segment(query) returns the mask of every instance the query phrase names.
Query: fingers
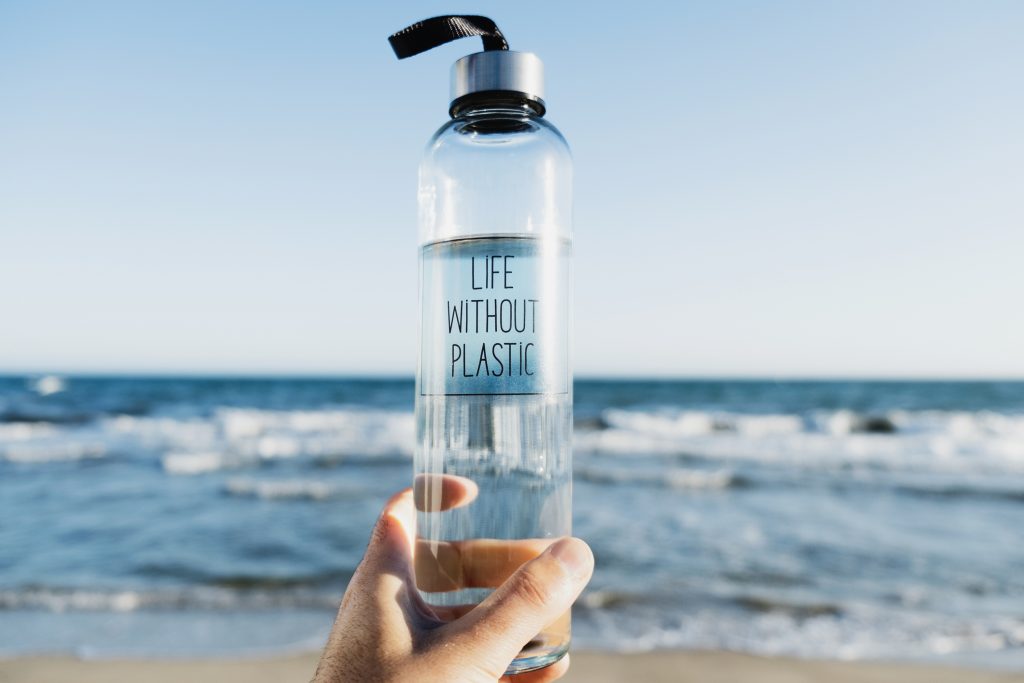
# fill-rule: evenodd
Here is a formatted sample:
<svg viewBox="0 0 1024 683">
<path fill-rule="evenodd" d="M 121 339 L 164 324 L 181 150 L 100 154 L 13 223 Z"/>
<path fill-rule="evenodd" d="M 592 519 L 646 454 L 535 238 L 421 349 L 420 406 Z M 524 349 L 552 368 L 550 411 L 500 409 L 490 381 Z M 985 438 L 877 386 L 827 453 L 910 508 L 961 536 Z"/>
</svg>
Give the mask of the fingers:
<svg viewBox="0 0 1024 683">
<path fill-rule="evenodd" d="M 570 657 L 567 655 L 557 662 L 545 668 L 511 676 L 505 676 L 500 679 L 501 683 L 546 683 L 562 678 L 569 669 L 570 663 Z"/>
<path fill-rule="evenodd" d="M 487 664 L 489 669 L 500 674 L 525 645 L 547 626 L 566 618 L 569 608 L 589 580 L 593 570 L 593 556 L 588 546 L 578 538 L 564 538 L 553 544 L 541 555 L 524 565 L 473 610 L 460 619 L 444 627 L 439 635 L 452 644 L 454 652 L 466 652 Z"/>
<path fill-rule="evenodd" d="M 517 540 L 477 539 L 466 541 L 430 541 L 419 539 L 416 546 L 415 559 L 417 588 L 430 592 L 444 592 L 470 588 L 496 588 L 511 576 L 520 566 L 536 557 L 552 543 L 555 539 L 521 539 Z"/>
<path fill-rule="evenodd" d="M 427 512 L 438 512 L 468 505 L 474 501 L 478 495 L 479 489 L 476 483 L 465 477 L 447 474 L 417 474 L 414 480 L 414 497 L 417 510 Z"/>
</svg>

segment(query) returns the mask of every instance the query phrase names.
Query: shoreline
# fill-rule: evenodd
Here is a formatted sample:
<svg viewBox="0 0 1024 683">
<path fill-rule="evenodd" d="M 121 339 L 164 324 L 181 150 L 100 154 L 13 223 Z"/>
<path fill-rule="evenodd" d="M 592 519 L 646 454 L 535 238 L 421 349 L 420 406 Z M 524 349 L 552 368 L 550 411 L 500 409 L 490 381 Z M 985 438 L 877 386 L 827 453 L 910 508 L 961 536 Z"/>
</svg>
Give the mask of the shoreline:
<svg viewBox="0 0 1024 683">
<path fill-rule="evenodd" d="M 571 683 L 605 683 L 638 680 L 650 683 L 672 682 L 731 683 L 809 683 L 816 680 L 843 683 L 989 683 L 1024 682 L 1024 673 L 923 663 L 897 663 L 866 661 L 805 660 L 782 657 L 766 657 L 721 651 L 666 651 L 632 654 L 620 654 L 586 651 L 573 652 L 570 673 L 561 680 Z M 227 683 L 262 683 L 309 680 L 315 670 L 319 652 L 283 656 L 219 659 L 138 659 L 82 660 L 67 656 L 35 656 L 0 658 L 0 683 L 39 683 L 57 680 L 74 680 L 80 683 L 124 683 L 140 680 L 156 683 L 176 683 L 181 680 L 220 681 Z"/>
</svg>

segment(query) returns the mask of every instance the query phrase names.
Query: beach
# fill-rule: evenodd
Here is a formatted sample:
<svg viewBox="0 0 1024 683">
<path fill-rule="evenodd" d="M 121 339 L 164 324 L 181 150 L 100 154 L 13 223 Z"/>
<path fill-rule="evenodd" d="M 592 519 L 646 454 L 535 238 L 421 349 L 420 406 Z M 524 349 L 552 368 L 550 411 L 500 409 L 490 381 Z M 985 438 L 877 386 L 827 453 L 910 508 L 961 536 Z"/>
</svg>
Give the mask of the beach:
<svg viewBox="0 0 1024 683">
<path fill-rule="evenodd" d="M 609 683 L 623 681 L 693 683 L 809 683 L 817 681 L 836 683 L 984 683 L 1024 681 L 1024 674 L 928 665 L 797 660 L 790 658 L 766 658 L 733 653 L 665 651 L 652 653 L 623 655 L 588 652 L 573 653 L 571 670 L 563 680 L 569 683 Z M 86 661 L 57 657 L 30 657 L 0 660 L 0 683 L 47 683 L 60 680 L 74 680 L 80 683 L 127 683 L 142 680 L 152 683 L 174 683 L 185 680 L 231 683 L 271 683 L 308 680 L 315 670 L 318 654 L 312 653 L 288 657 L 226 660 L 136 660 Z"/>
</svg>

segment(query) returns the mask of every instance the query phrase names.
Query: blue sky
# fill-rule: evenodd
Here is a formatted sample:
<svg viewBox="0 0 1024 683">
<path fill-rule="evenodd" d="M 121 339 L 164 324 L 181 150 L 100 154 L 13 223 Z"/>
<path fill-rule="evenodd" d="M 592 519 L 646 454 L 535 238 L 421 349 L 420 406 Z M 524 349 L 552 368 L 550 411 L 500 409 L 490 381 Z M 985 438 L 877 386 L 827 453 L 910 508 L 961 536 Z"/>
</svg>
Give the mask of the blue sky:
<svg viewBox="0 0 1024 683">
<path fill-rule="evenodd" d="M 549 117 L 571 141 L 576 161 L 576 366 L 578 375 L 733 376 L 1024 376 L 1024 4 L 1016 2 L 810 2 L 600 3 L 278 2 L 60 2 L 0 1 L 0 344 L 0 370 L 312 373 L 412 373 L 416 355 L 416 166 L 425 140 L 445 120 L 449 64 L 479 45 L 466 39 L 400 64 L 385 43 L 387 34 L 425 16 L 463 11 L 491 15 L 518 49 L 538 52 L 547 64 Z"/>
</svg>

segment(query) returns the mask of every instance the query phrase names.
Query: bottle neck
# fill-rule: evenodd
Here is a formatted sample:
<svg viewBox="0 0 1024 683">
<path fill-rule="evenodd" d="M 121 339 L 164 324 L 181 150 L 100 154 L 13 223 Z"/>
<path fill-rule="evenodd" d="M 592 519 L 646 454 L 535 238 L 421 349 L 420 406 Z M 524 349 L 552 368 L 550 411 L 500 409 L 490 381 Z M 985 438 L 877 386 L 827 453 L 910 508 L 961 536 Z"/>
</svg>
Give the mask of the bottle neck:
<svg viewBox="0 0 1024 683">
<path fill-rule="evenodd" d="M 451 103 L 449 112 L 452 118 L 469 118 L 490 116 L 543 117 L 545 110 L 544 101 L 529 96 L 523 93 L 507 91 L 487 91 L 473 93 L 460 97 Z"/>
</svg>

